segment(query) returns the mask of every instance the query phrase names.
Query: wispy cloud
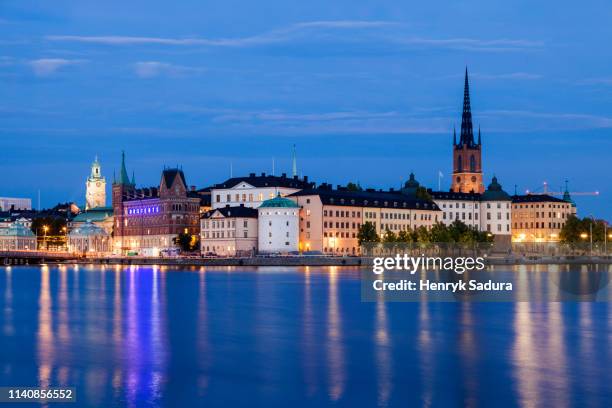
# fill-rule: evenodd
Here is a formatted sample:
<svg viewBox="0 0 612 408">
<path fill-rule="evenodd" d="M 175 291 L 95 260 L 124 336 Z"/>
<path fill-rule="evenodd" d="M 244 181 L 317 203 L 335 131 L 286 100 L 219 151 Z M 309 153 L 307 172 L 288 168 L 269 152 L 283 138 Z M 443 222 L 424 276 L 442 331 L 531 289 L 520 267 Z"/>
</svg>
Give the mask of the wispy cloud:
<svg viewBox="0 0 612 408">
<path fill-rule="evenodd" d="M 35 75 L 42 77 L 49 76 L 53 74 L 62 68 L 67 66 L 80 64 L 86 61 L 84 60 L 74 60 L 58 58 L 45 58 L 29 61 L 28 63 L 32 69 Z"/>
<path fill-rule="evenodd" d="M 588 78 L 590 79 L 586 79 L 578 81 L 578 84 L 583 85 L 612 85 L 612 78 Z"/>
<path fill-rule="evenodd" d="M 216 39 L 196 37 L 185 38 L 152 37 L 130 36 L 89 36 L 67 35 L 51 35 L 44 38 L 50 41 L 74 42 L 116 46 L 151 45 L 174 46 L 239 47 L 248 47 L 300 42 L 311 43 L 321 43 L 337 41 L 355 43 L 369 42 L 381 46 L 392 46 L 402 48 L 437 48 L 467 51 L 498 52 L 528 50 L 542 48 L 544 42 L 521 39 L 430 38 L 420 37 L 410 34 L 406 25 L 393 22 L 381 21 L 339 21 L 313 21 L 294 24 L 286 27 L 251 36 L 232 38 L 222 38 Z"/>
<path fill-rule="evenodd" d="M 143 62 L 138 62 L 133 65 L 136 75 L 141 78 L 153 78 L 161 75 L 182 76 L 197 74 L 204 72 L 204 68 L 194 67 L 189 67 L 156 61 L 147 61 Z"/>
</svg>

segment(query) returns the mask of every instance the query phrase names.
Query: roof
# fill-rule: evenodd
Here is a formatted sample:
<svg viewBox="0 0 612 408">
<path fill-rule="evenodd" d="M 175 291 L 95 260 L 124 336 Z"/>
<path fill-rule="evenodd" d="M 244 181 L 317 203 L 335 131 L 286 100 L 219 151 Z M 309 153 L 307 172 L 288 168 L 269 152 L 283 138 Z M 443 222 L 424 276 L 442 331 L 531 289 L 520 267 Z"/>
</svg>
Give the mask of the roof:
<svg viewBox="0 0 612 408">
<path fill-rule="evenodd" d="M 525 203 L 546 202 L 551 202 L 569 204 L 569 203 L 563 200 L 549 195 L 543 194 L 530 194 L 526 195 L 515 195 L 511 197 L 513 203 Z"/>
<path fill-rule="evenodd" d="M 497 178 L 494 176 L 486 191 L 482 195 L 482 201 L 510 201 L 511 199 L 509 195 L 503 190 L 501 185 L 498 182 Z"/>
<path fill-rule="evenodd" d="M 314 189 L 304 190 L 292 194 L 287 197 L 294 197 L 315 195 L 319 196 L 323 204 L 327 205 L 346 206 L 355 206 L 377 208 L 398 208 L 413 209 L 440 210 L 434 202 L 426 200 L 420 199 L 397 192 L 373 191 L 357 191 L 322 189 Z"/>
<path fill-rule="evenodd" d="M 31 230 L 20 223 L 12 223 L 8 228 L 4 228 L 0 229 L 0 235 L 4 236 L 19 237 L 33 237 L 34 233 Z"/>
<path fill-rule="evenodd" d="M 110 235 L 102 228 L 97 226 L 90 221 L 86 221 L 83 225 L 73 229 L 69 234 L 70 237 L 79 237 L 100 236 L 106 236 Z"/>
<path fill-rule="evenodd" d="M 253 208 L 241 206 L 232 207 L 227 206 L 207 211 L 207 212 L 201 215 L 201 219 L 206 219 L 210 218 L 217 212 L 221 213 L 225 218 L 258 218 L 258 211 Z"/>
<path fill-rule="evenodd" d="M 481 198 L 481 194 L 477 193 L 468 193 L 448 191 L 428 191 L 434 200 L 442 200 L 465 201 L 479 201 Z"/>
<path fill-rule="evenodd" d="M 89 220 L 93 222 L 99 221 L 103 221 L 110 217 L 112 217 L 114 213 L 112 207 L 99 207 L 91 209 L 82 212 L 73 218 L 73 222 L 84 222 Z"/>
<path fill-rule="evenodd" d="M 277 197 L 270 199 L 264 201 L 258 208 L 299 208 L 299 206 L 293 201 L 289 199 L 282 197 L 278 193 Z"/>
<path fill-rule="evenodd" d="M 267 175 L 263 172 L 258 177 L 255 173 L 251 173 L 248 177 L 234 177 L 227 180 L 222 183 L 212 186 L 212 188 L 221 189 L 231 188 L 242 182 L 245 182 L 254 187 L 280 187 L 300 189 L 314 188 L 314 183 L 308 182 L 308 177 L 304 177 L 301 179 L 296 176 L 292 177 L 288 177 L 284 172 L 281 176 Z"/>
<path fill-rule="evenodd" d="M 182 181 L 184 186 L 187 186 L 186 180 L 184 174 L 182 170 L 178 168 L 173 168 L 169 169 L 164 169 L 162 175 L 166 188 L 170 189 L 172 186 L 177 176 L 179 176 L 180 177 Z"/>
</svg>

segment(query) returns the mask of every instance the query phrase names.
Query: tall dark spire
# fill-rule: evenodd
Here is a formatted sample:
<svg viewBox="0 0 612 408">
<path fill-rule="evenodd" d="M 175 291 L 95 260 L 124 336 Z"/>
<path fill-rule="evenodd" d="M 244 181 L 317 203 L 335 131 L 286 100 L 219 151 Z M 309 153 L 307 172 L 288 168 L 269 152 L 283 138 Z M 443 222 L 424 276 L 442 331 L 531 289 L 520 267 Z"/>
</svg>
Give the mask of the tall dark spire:
<svg viewBox="0 0 612 408">
<path fill-rule="evenodd" d="M 481 131 L 480 126 L 479 124 L 478 133 L 478 145 L 481 145 Z"/>
<path fill-rule="evenodd" d="M 130 183 L 129 177 L 127 171 L 125 164 L 125 153 L 126 152 L 122 151 L 122 158 L 121 167 L 119 175 L 119 179 L 117 180 L 117 184 L 120 184 L 129 185 Z"/>
<path fill-rule="evenodd" d="M 456 130 L 455 126 L 453 126 L 453 145 L 455 146 L 457 145 Z"/>
<path fill-rule="evenodd" d="M 470 146 L 474 145 L 474 140 L 471 109 L 470 101 L 469 88 L 468 71 L 466 66 L 465 76 L 464 93 L 463 107 L 461 128 L 460 137 L 460 143 L 461 145 L 465 144 Z"/>
</svg>

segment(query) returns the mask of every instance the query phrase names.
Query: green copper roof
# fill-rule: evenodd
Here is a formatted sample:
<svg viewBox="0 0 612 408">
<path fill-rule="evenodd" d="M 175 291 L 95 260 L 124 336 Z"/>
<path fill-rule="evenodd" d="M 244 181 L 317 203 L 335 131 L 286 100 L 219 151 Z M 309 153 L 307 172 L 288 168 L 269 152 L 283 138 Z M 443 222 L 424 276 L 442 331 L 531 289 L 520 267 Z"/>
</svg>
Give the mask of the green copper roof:
<svg viewBox="0 0 612 408">
<path fill-rule="evenodd" d="M 299 208 L 299 206 L 293 201 L 289 199 L 281 197 L 280 194 L 277 197 L 264 201 L 259 208 Z"/>
<path fill-rule="evenodd" d="M 482 195 L 481 201 L 511 201 L 510 196 L 504 191 L 503 191 L 502 187 L 498 182 L 497 178 L 494 176 L 486 191 Z"/>
<path fill-rule="evenodd" d="M 123 185 L 132 185 L 129 178 L 126 167 L 125 162 L 125 153 L 126 152 L 122 151 L 122 157 L 121 168 L 118 180 L 116 180 L 116 184 Z"/>
<path fill-rule="evenodd" d="M 90 220 L 94 222 L 107 220 L 106 219 L 113 216 L 113 207 L 95 207 L 97 208 L 90 209 L 77 215 L 73 220 L 73 222 L 84 222 Z"/>
<path fill-rule="evenodd" d="M 8 228 L 4 228 L 0 229 L 0 235 L 6 236 L 17 237 L 30 237 L 35 235 L 33 233 L 30 229 L 19 223 L 12 223 Z"/>
<path fill-rule="evenodd" d="M 69 237 L 78 237 L 99 236 L 108 236 L 108 233 L 102 228 L 94 225 L 89 219 L 85 224 L 74 229 L 69 233 Z"/>
</svg>

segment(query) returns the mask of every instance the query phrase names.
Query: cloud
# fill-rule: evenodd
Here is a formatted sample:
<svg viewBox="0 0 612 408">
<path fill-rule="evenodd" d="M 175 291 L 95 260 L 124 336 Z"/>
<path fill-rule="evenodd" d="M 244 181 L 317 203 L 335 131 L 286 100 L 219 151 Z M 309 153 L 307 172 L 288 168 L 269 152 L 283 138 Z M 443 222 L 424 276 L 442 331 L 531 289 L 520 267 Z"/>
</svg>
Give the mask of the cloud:
<svg viewBox="0 0 612 408">
<path fill-rule="evenodd" d="M 578 81 L 578 84 L 583 85 L 612 85 L 612 78 L 589 78 L 591 79 L 586 79 Z"/>
<path fill-rule="evenodd" d="M 134 64 L 134 70 L 137 76 L 141 78 L 153 78 L 161 75 L 178 76 L 185 76 L 204 72 L 204 68 L 182 66 L 156 61 L 147 61 L 143 62 L 138 62 Z"/>
<path fill-rule="evenodd" d="M 44 77 L 52 75 L 60 69 L 67 66 L 79 64 L 84 62 L 84 60 L 73 60 L 58 58 L 45 58 L 29 61 L 28 63 L 36 76 Z"/>
<path fill-rule="evenodd" d="M 416 37 L 407 33 L 407 26 L 396 22 L 378 21 L 363 21 L 339 20 L 337 21 L 315 21 L 298 23 L 286 27 L 247 37 L 211 39 L 207 38 L 178 38 L 127 36 L 99 36 L 53 35 L 45 37 L 48 41 L 74 42 L 116 46 L 151 45 L 174 46 L 236 47 L 249 47 L 300 42 L 313 43 L 345 42 L 350 43 L 371 43 L 379 47 L 384 45 L 402 48 L 437 48 L 468 51 L 496 52 L 530 50 L 539 48 L 543 46 L 544 42 L 519 39 L 485 39 L 463 38 L 446 38 L 440 39 Z"/>
</svg>

